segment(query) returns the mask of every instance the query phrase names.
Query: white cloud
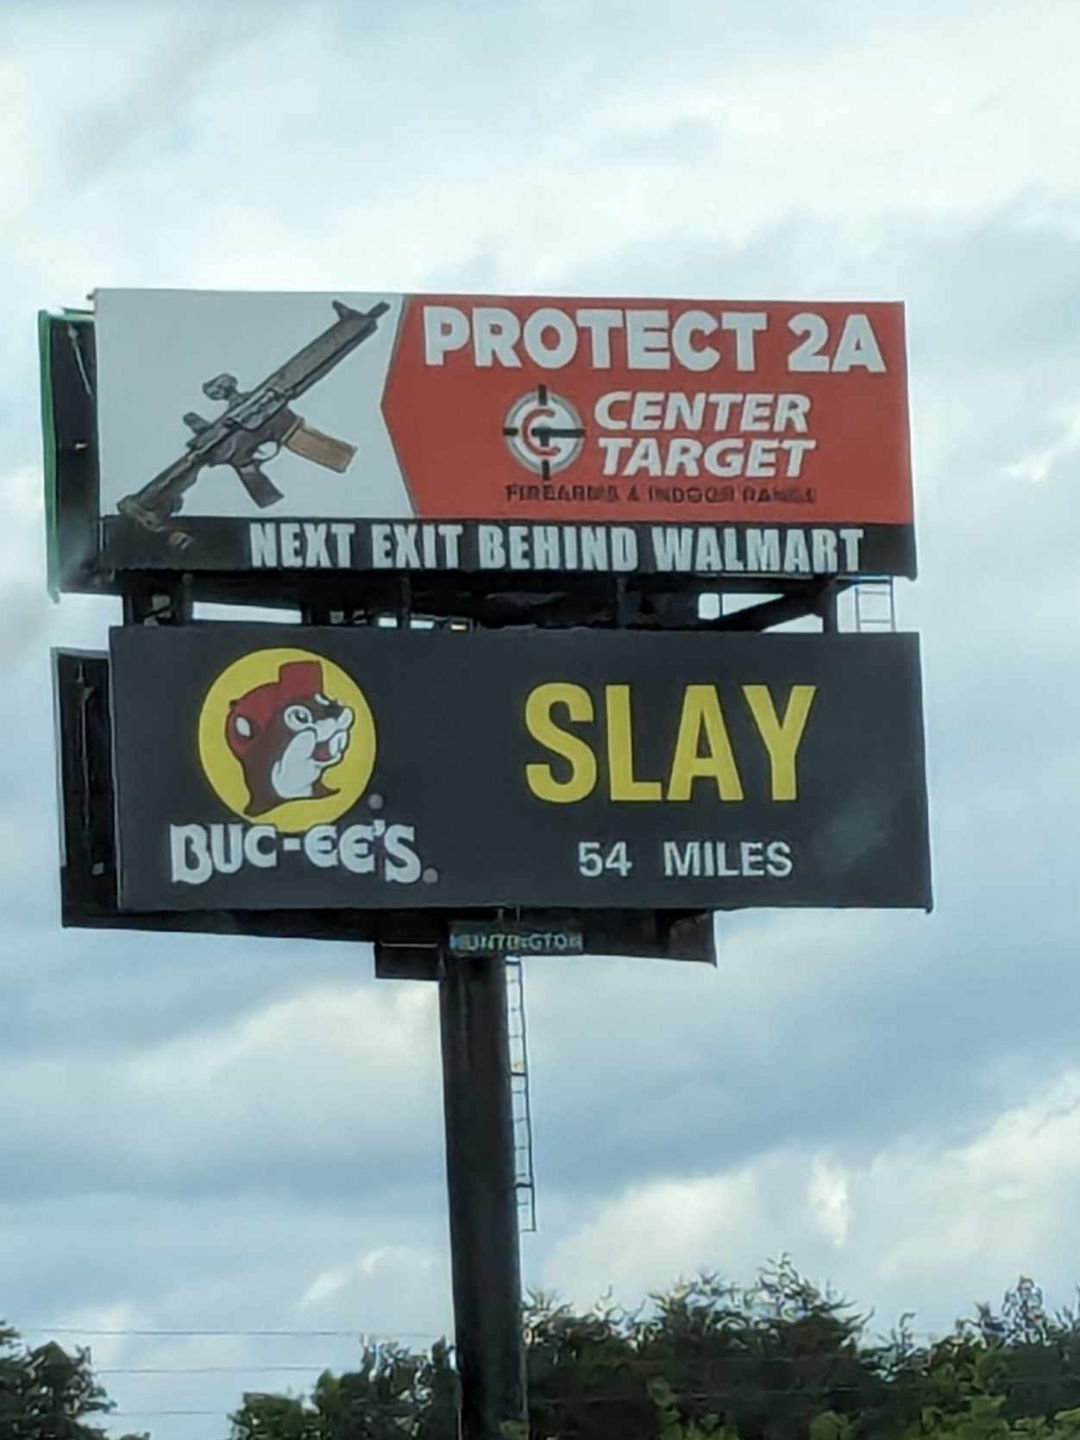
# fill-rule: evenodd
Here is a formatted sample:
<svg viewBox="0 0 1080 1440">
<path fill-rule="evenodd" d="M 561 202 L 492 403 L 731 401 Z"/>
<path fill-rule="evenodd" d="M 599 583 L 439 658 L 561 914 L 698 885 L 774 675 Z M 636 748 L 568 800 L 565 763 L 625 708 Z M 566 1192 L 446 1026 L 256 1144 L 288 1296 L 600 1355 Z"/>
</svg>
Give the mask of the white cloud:
<svg viewBox="0 0 1080 1440">
<path fill-rule="evenodd" d="M 753 1168 L 747 1167 L 732 1173 L 685 1181 L 659 1181 L 632 1189 L 624 1196 L 602 1206 L 594 1218 L 557 1243 L 544 1268 L 544 1285 L 588 1305 L 610 1288 L 618 1299 L 636 1305 L 644 1294 L 664 1288 L 687 1276 L 716 1267 L 714 1257 L 740 1250 L 760 1234 L 761 1187 Z"/>
<path fill-rule="evenodd" d="M 1074 403 L 1068 410 L 1055 416 L 1059 429 L 1059 435 L 1051 443 L 1028 452 L 1020 458 L 1006 465 L 1005 472 L 1011 478 L 1038 483 L 1046 482 L 1062 462 L 1074 457 L 1080 449 L 1080 408 Z"/>
<path fill-rule="evenodd" d="M 829 1161 L 826 1156 L 815 1156 L 811 1167 L 806 1193 L 808 1202 L 822 1232 L 838 1248 L 842 1248 L 847 1240 L 850 1223 L 850 1200 L 847 1177 L 843 1168 Z"/>
<path fill-rule="evenodd" d="M 415 1246 L 379 1246 L 364 1253 L 351 1265 L 322 1271 L 309 1285 L 299 1301 L 298 1309 L 302 1312 L 316 1309 L 329 1299 L 337 1297 L 351 1287 L 350 1303 L 362 1310 L 365 1297 L 366 1282 L 376 1281 L 375 1291 L 388 1284 L 399 1290 L 419 1277 L 425 1281 L 437 1269 L 441 1279 L 443 1268 L 430 1253 Z"/>
<path fill-rule="evenodd" d="M 218 1028 L 194 1033 L 131 1053 L 104 1051 L 82 1058 L 75 1087 L 67 1056 L 22 1057 L 0 1065 L 0 1113 L 8 1147 L 28 1173 L 31 1152 L 53 1153 L 51 1184 L 43 1173 L 32 1183 L 52 1192 L 69 1188 L 80 1170 L 94 1187 L 111 1184 L 122 1190 L 195 1189 L 221 1184 L 223 1171 L 238 1189 L 261 1185 L 318 1190 L 318 1167 L 335 1176 L 348 1168 L 369 1197 L 439 1171 L 422 1160 L 423 1150 L 438 1149 L 438 1079 L 434 996 L 424 987 L 357 987 L 323 986 L 297 992 Z"/>
<path fill-rule="evenodd" d="M 1003 1112 L 963 1144 L 886 1144 L 876 1155 L 840 1162 L 835 1153 L 809 1152 L 797 1146 L 762 1154 L 745 1166 L 681 1181 L 658 1180 L 598 1204 L 585 1221 L 553 1247 L 545 1267 L 544 1282 L 581 1303 L 590 1303 L 611 1283 L 618 1299 L 634 1304 L 643 1295 L 706 1269 L 746 1283 L 764 1258 L 790 1251 L 805 1272 L 822 1283 L 828 1279 L 862 1308 L 871 1305 L 884 1328 L 908 1308 L 916 1312 L 919 1327 L 946 1329 L 957 1312 L 983 1299 L 995 1300 L 1022 1272 L 1043 1277 L 1054 1304 L 1070 1299 L 1073 1275 L 1060 1272 L 1060 1257 L 1074 1252 L 1080 1235 L 1080 1072 L 1072 1068 L 1041 1093 Z"/>
</svg>

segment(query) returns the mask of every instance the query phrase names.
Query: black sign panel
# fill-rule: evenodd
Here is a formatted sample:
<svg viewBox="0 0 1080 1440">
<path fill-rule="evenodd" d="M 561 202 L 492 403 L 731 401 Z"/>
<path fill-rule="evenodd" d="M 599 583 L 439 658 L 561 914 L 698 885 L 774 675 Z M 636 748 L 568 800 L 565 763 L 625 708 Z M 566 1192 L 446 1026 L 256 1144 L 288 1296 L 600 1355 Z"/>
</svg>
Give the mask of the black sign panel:
<svg viewBox="0 0 1080 1440">
<path fill-rule="evenodd" d="M 199 625 L 113 631 L 111 644 L 121 908 L 131 910 L 318 907 L 416 910 L 503 906 L 642 909 L 820 906 L 929 907 L 930 892 L 917 638 L 913 636 L 702 635 L 583 631 L 523 633 Z"/>
<path fill-rule="evenodd" d="M 178 570 L 327 577 L 355 572 L 418 575 L 457 572 L 519 578 L 530 573 L 576 577 L 641 574 L 673 577 L 737 577 L 743 580 L 795 583 L 824 578 L 898 574 L 914 578 L 917 569 L 912 527 L 868 522 L 863 525 L 758 523 L 579 524 L 347 519 L 247 519 L 196 516 L 184 521 L 183 531 L 150 531 L 127 515 L 103 516 L 104 562 L 109 569 Z"/>
<path fill-rule="evenodd" d="M 581 923 L 551 920 L 541 925 L 515 921 L 472 921 L 451 921 L 448 930 L 448 950 L 453 954 L 484 954 L 511 955 L 540 954 L 582 954 L 585 950 L 585 938 Z"/>
</svg>

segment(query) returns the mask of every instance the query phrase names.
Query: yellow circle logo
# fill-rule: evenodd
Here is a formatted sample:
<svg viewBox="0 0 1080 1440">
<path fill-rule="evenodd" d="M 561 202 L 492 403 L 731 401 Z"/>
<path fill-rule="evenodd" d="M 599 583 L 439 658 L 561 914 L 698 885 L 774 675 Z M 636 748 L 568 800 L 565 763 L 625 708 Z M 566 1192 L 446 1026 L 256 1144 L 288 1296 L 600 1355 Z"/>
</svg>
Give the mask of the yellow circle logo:
<svg viewBox="0 0 1080 1440">
<path fill-rule="evenodd" d="M 278 831 L 297 832 L 337 819 L 359 800 L 372 774 L 377 751 L 373 714 L 360 688 L 341 668 L 325 658 L 295 647 L 255 651 L 234 662 L 214 680 L 203 701 L 198 728 L 199 757 L 208 782 L 225 805 L 243 819 L 274 826 Z"/>
</svg>

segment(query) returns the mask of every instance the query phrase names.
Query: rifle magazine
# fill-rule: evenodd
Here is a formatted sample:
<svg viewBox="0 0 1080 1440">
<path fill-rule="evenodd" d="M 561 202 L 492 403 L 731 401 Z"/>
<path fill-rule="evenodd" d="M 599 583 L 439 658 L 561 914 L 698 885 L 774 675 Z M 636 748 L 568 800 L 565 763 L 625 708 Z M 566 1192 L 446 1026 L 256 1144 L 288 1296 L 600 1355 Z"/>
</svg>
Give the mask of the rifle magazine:
<svg viewBox="0 0 1080 1440">
<path fill-rule="evenodd" d="M 283 443 L 288 449 L 308 460 L 339 473 L 345 473 L 356 454 L 356 447 L 337 439 L 302 422 L 293 429 Z"/>
</svg>

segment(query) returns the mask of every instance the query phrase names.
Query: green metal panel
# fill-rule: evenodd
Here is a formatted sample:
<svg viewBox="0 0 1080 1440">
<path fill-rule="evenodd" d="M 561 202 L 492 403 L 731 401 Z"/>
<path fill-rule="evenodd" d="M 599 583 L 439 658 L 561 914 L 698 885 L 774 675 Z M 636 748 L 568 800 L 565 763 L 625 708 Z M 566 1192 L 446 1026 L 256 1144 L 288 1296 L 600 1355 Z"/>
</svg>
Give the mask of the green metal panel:
<svg viewBox="0 0 1080 1440">
<path fill-rule="evenodd" d="M 57 317 L 44 310 L 38 312 L 38 334 L 40 387 L 46 539 L 47 584 L 48 592 L 54 602 L 60 601 L 57 485 L 57 448 L 55 430 L 51 367 L 51 327 Z"/>
</svg>

